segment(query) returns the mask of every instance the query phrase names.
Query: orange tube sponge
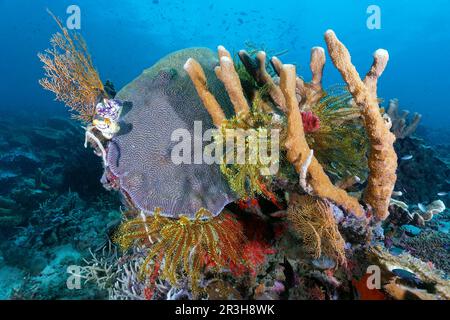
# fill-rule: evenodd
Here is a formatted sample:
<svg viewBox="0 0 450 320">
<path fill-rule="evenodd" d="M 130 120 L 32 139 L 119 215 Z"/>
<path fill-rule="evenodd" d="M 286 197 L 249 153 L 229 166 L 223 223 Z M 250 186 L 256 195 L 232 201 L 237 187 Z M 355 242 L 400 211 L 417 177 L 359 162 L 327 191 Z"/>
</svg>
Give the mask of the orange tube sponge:
<svg viewBox="0 0 450 320">
<path fill-rule="evenodd" d="M 288 122 L 287 123 L 287 137 L 285 145 L 287 149 L 287 159 L 292 163 L 299 174 L 306 170 L 309 175 L 307 182 L 310 186 L 314 195 L 328 199 L 343 207 L 346 211 L 351 212 L 358 216 L 362 216 L 364 212 L 357 199 L 350 196 L 342 189 L 334 186 L 318 161 L 312 154 L 312 150 L 309 147 L 305 138 L 303 124 L 298 102 L 296 95 L 296 69 L 294 65 L 282 65 L 280 69 L 280 86 L 286 101 Z"/>
<path fill-rule="evenodd" d="M 199 63 L 190 57 L 184 65 L 184 69 L 188 74 L 191 79 L 198 94 L 209 114 L 210 114 L 214 124 L 216 127 L 220 127 L 222 123 L 225 118 L 225 115 L 221 107 L 216 99 L 212 93 L 208 90 L 206 77 L 204 71 Z"/>
<path fill-rule="evenodd" d="M 235 69 L 233 61 L 230 54 L 223 46 L 219 46 L 218 49 L 219 65 L 214 69 L 217 77 L 224 85 L 237 116 L 239 114 L 244 115 L 250 112 L 250 107 L 244 95 L 239 77 Z M 189 58 L 184 66 L 184 70 L 187 72 L 193 83 L 195 88 L 208 112 L 211 116 L 215 125 L 219 128 L 225 118 L 223 110 L 216 99 L 208 89 L 205 73 L 200 64 L 195 59 Z"/>
<path fill-rule="evenodd" d="M 349 90 L 353 97 L 355 102 L 361 110 L 370 144 L 370 150 L 368 162 L 370 171 L 368 179 L 368 183 L 365 193 L 365 202 L 369 204 L 372 208 L 376 217 L 383 221 L 388 215 L 388 210 L 389 202 L 396 180 L 397 157 L 393 145 L 395 141 L 395 136 L 390 131 L 381 115 L 377 99 L 377 83 L 387 64 L 389 57 L 387 50 L 380 49 L 375 52 L 373 64 L 363 82 L 351 61 L 351 57 L 347 49 L 337 38 L 334 31 L 330 30 L 325 33 L 325 38 L 332 61 L 341 74 L 348 86 Z"/>
<path fill-rule="evenodd" d="M 267 89 L 270 96 L 277 106 L 284 112 L 286 112 L 285 101 L 284 97 L 280 89 L 274 82 L 272 78 L 269 74 L 266 69 L 266 54 L 264 51 L 260 51 L 256 54 L 256 58 L 254 60 L 244 49 L 239 52 L 239 58 L 249 74 L 251 75 L 260 86 L 267 85 Z"/>
<path fill-rule="evenodd" d="M 244 114 L 250 111 L 248 103 L 244 95 L 239 77 L 235 69 L 233 61 L 230 54 L 223 46 L 219 46 L 218 49 L 219 60 L 220 66 L 215 67 L 216 76 L 221 80 L 224 85 L 232 103 L 234 107 L 236 114 L 242 113 Z"/>
<path fill-rule="evenodd" d="M 325 93 L 322 86 L 323 71 L 326 60 L 324 48 L 319 47 L 312 47 L 311 52 L 310 67 L 312 74 L 312 80 L 308 83 L 299 77 L 296 77 L 296 92 L 298 96 L 300 111 L 306 111 L 310 110 L 312 106 L 318 103 L 322 97 L 324 97 Z M 271 61 L 272 65 L 277 73 L 280 74 L 283 63 L 276 57 L 272 57 Z"/>
</svg>

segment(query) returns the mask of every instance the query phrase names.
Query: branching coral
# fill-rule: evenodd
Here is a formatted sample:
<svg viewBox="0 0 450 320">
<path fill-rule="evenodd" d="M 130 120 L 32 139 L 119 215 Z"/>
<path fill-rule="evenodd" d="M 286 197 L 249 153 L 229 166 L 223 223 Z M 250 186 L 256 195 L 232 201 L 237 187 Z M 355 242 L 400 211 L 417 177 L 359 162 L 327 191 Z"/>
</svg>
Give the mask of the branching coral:
<svg viewBox="0 0 450 320">
<path fill-rule="evenodd" d="M 151 300 L 156 295 L 162 294 L 164 296 L 166 289 L 161 288 L 154 278 L 150 275 L 143 280 L 139 275 L 142 264 L 146 256 L 146 249 L 142 247 L 136 246 L 135 247 L 117 260 L 115 264 L 114 284 L 109 289 L 109 300 Z"/>
<path fill-rule="evenodd" d="M 230 262 L 239 263 L 240 259 L 240 247 L 244 241 L 244 237 L 241 227 L 232 214 L 223 212 L 219 217 L 212 218 L 204 211 L 199 212 L 195 220 L 190 220 L 185 217 L 178 219 L 171 219 L 160 216 L 158 208 L 153 217 L 148 217 L 144 220 L 140 218 L 129 220 L 122 224 L 115 237 L 115 241 L 124 249 L 128 249 L 132 245 L 137 243 L 149 246 L 149 252 L 141 268 L 141 277 L 154 271 L 151 266 L 162 261 L 161 270 L 161 277 L 168 280 L 171 284 L 176 285 L 178 280 L 177 273 L 182 270 L 188 275 L 194 288 L 200 279 L 200 273 L 207 263 L 218 269 L 228 266 Z M 151 238 L 158 240 L 154 243 L 150 242 Z"/>
<path fill-rule="evenodd" d="M 373 264 L 381 267 L 381 275 L 383 282 L 383 288 L 395 299 L 405 299 L 413 297 L 420 299 L 446 300 L 450 299 L 450 291 L 449 282 L 443 273 L 434 268 L 428 263 L 422 261 L 414 257 L 407 253 L 403 253 L 397 257 L 391 254 L 379 246 L 369 248 L 368 252 L 369 258 Z M 425 283 L 428 290 L 421 290 L 416 287 L 402 285 L 397 276 L 392 271 L 395 269 L 402 269 L 412 272 L 419 280 L 415 284 Z"/>
<path fill-rule="evenodd" d="M 93 253 L 90 248 L 89 251 L 91 257 L 87 259 L 83 259 L 86 265 L 82 267 L 80 274 L 79 273 L 80 278 L 84 279 L 86 283 L 90 282 L 94 282 L 100 289 L 105 290 L 110 288 L 115 279 L 115 275 L 118 261 L 118 254 L 116 248 L 111 244 L 113 243 L 108 242 L 108 246 L 106 246 L 98 253 Z"/>
<path fill-rule="evenodd" d="M 377 97 L 377 85 L 378 79 L 382 74 L 387 64 L 389 57 L 387 51 L 380 49 L 375 52 L 373 65 L 367 74 L 364 80 L 361 80 L 359 75 L 352 63 L 350 55 L 347 49 L 337 38 L 334 32 L 330 30 L 326 32 L 325 37 L 330 55 L 334 64 L 341 74 L 348 86 L 348 88 L 361 112 L 370 144 L 370 149 L 368 162 L 369 170 L 368 184 L 365 193 L 365 201 L 373 208 L 375 215 L 378 219 L 383 220 L 387 217 L 389 202 L 396 180 L 397 158 L 393 145 L 395 137 L 390 131 L 380 113 Z"/>
<path fill-rule="evenodd" d="M 337 227 L 332 209 L 327 202 L 319 198 L 307 195 L 301 196 L 297 194 L 292 194 L 291 202 L 288 211 L 288 218 L 292 223 L 293 228 L 301 237 L 307 250 L 314 258 L 318 259 L 323 255 L 332 258 L 339 264 L 345 264 L 346 260 L 344 247 L 345 243 Z"/>
<path fill-rule="evenodd" d="M 73 117 L 87 123 L 91 123 L 95 113 L 95 107 L 102 97 L 107 97 L 102 83 L 97 72 L 94 67 L 85 42 L 81 36 L 77 34 L 70 34 L 69 32 L 56 17 L 52 15 L 61 29 L 62 33 L 55 33 L 51 39 L 52 48 L 46 50 L 44 54 L 38 54 L 39 59 L 44 63 L 44 69 L 46 73 L 46 78 L 41 79 L 39 82 L 44 89 L 54 92 L 57 100 L 64 102 L 74 113 Z"/>
<path fill-rule="evenodd" d="M 412 120 L 407 125 L 407 120 L 409 113 L 407 110 L 399 111 L 399 103 L 398 99 L 391 99 L 388 107 L 387 114 L 389 117 L 392 124 L 391 132 L 393 132 L 397 139 L 403 139 L 410 136 L 414 133 L 417 128 L 422 116 L 418 113 L 414 113 Z"/>
</svg>

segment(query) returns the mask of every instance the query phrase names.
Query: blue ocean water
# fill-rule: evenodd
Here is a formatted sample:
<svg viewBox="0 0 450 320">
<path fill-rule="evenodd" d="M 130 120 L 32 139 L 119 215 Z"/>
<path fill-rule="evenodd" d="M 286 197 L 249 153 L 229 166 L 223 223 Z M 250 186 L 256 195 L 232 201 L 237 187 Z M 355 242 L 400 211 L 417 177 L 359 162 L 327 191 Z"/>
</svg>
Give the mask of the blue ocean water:
<svg viewBox="0 0 450 320">
<path fill-rule="evenodd" d="M 104 79 L 112 79 L 119 89 L 166 54 L 175 50 L 193 46 L 203 46 L 214 48 L 221 43 L 232 51 L 244 48 L 247 41 L 270 49 L 275 52 L 289 50 L 282 60 L 299 65 L 299 73 L 309 78 L 309 51 L 312 46 L 324 46 L 323 34 L 329 28 L 333 29 L 350 50 L 356 67 L 362 75 L 370 66 L 374 49 L 385 48 L 390 52 L 390 63 L 380 83 L 379 96 L 387 100 L 397 97 L 404 108 L 424 115 L 422 123 L 432 126 L 447 127 L 450 119 L 446 94 L 450 87 L 448 54 L 450 50 L 450 22 L 448 15 L 450 3 L 445 0 L 437 0 L 432 2 L 401 0 L 392 1 L 384 0 L 370 1 L 360 0 L 322 1 L 270 1 L 266 0 L 242 2 L 238 0 L 220 1 L 134 0 L 130 1 L 104 0 L 95 1 L 83 0 L 72 1 L 58 0 L 1 0 L 0 5 L 0 32 L 2 44 L 0 74 L 1 111 L 19 110 L 34 113 L 52 113 L 61 111 L 62 107 L 53 102 L 52 95 L 41 90 L 37 83 L 42 74 L 41 65 L 35 54 L 47 48 L 50 35 L 58 28 L 44 9 L 48 8 L 63 19 L 67 17 L 66 10 L 69 5 L 76 4 L 81 8 L 81 32 L 87 41 L 96 66 Z M 366 24 L 368 17 L 367 8 L 371 5 L 378 5 L 381 11 L 381 29 L 369 30 Z M 324 82 L 329 85 L 343 81 L 329 61 L 326 67 Z"/>
<path fill-rule="evenodd" d="M 361 75 L 365 74 L 372 64 L 374 51 L 380 48 L 388 50 L 390 57 L 389 65 L 379 81 L 378 94 L 386 108 L 390 99 L 397 98 L 402 109 L 420 113 L 422 117 L 417 134 L 427 142 L 400 141 L 396 147 L 400 159 L 397 192 L 401 192 L 413 211 L 440 198 L 450 205 L 449 185 L 450 115 L 447 94 L 450 89 L 450 21 L 449 16 L 450 0 L 421 1 L 417 0 L 321 0 L 315 1 L 293 0 L 225 1 L 199 0 L 0 0 L 0 242 L 0 299 L 62 299 L 107 298 L 97 287 L 72 292 L 66 286 L 66 266 L 81 263 L 92 248 L 105 248 L 112 230 L 121 217 L 119 198 L 104 190 L 99 180 L 103 171 L 99 159 L 83 148 L 84 136 L 79 124 L 64 122 L 70 115 L 62 103 L 54 101 L 54 93 L 43 90 L 38 82 L 44 73 L 37 54 L 48 48 L 51 35 L 60 30 L 47 11 L 48 8 L 65 23 L 70 14 L 65 11 L 74 4 L 81 9 L 80 32 L 86 41 L 95 66 L 103 80 L 111 80 L 118 91 L 164 56 L 174 51 L 190 47 L 206 47 L 214 49 L 221 44 L 234 53 L 241 49 L 265 49 L 271 54 L 282 52 L 282 62 L 296 64 L 298 74 L 309 80 L 310 49 L 315 46 L 325 47 L 324 32 L 332 28 L 352 54 L 352 61 Z M 448 246 L 450 217 L 447 210 L 445 218 L 431 220 L 422 236 L 439 249 L 435 253 L 421 247 L 414 252 L 416 256 L 449 273 L 450 265 Z M 328 56 L 323 79 L 325 88 L 344 82 Z M 392 236 L 391 251 L 397 254 L 418 246 L 412 237 L 405 243 Z M 378 27 L 371 28 L 372 8 L 379 8 Z"/>
</svg>

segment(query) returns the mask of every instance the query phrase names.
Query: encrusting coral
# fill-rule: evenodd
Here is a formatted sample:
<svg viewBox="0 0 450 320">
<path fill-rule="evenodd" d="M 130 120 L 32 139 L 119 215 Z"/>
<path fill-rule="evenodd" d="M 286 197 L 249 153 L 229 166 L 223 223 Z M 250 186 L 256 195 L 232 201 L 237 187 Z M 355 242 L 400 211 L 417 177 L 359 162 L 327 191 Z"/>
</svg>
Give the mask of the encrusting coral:
<svg viewBox="0 0 450 320">
<path fill-rule="evenodd" d="M 95 108 L 98 102 L 103 98 L 107 97 L 101 80 L 93 64 L 84 39 L 76 33 L 71 35 L 67 29 L 63 26 L 60 20 L 50 13 L 56 21 L 62 32 L 54 34 L 51 40 L 52 48 L 46 50 L 44 54 L 38 54 L 39 58 L 44 64 L 44 69 L 46 72 L 46 78 L 41 79 L 39 82 L 44 89 L 54 92 L 57 100 L 64 102 L 75 113 L 73 117 L 86 123 L 91 123 L 95 115 Z"/>
</svg>

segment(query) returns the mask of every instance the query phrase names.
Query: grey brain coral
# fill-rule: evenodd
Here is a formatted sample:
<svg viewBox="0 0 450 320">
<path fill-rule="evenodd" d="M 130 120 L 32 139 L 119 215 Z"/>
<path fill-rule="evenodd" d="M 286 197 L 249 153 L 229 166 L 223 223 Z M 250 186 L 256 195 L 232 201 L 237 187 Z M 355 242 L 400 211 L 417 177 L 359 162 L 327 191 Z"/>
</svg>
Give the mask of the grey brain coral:
<svg viewBox="0 0 450 320">
<path fill-rule="evenodd" d="M 233 109 L 221 82 L 214 76 L 214 67 L 219 64 L 211 50 L 204 48 L 192 48 L 179 51 L 166 56 L 121 90 L 115 98 L 132 103 L 131 109 L 123 113 L 121 120 L 121 131 L 109 143 L 107 158 L 110 170 L 119 178 L 121 187 L 129 196 L 137 208 L 151 214 L 158 207 L 162 209 L 162 215 L 175 218 L 183 215 L 193 218 L 198 211 L 203 208 L 208 210 L 215 216 L 221 212 L 225 205 L 234 200 L 234 196 L 223 178 L 217 165 L 197 164 L 174 164 L 171 158 L 172 147 L 178 143 L 171 141 L 172 132 L 177 129 L 187 129 L 194 138 L 194 121 L 202 121 L 203 130 L 214 128 L 211 118 L 205 109 L 183 67 L 185 61 L 192 57 L 199 61 L 205 71 L 210 89 L 229 115 Z"/>
</svg>

